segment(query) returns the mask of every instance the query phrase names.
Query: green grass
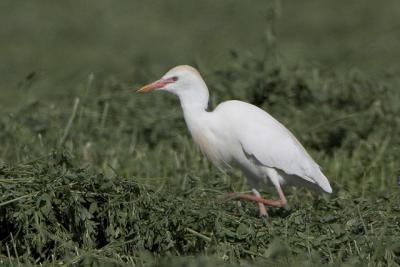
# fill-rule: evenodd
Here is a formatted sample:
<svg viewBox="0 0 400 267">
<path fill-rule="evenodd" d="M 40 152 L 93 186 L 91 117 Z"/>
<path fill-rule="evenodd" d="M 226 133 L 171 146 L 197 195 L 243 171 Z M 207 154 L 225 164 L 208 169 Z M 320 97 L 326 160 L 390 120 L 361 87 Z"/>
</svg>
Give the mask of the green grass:
<svg viewBox="0 0 400 267">
<path fill-rule="evenodd" d="M 12 42 L 1 42 L 0 53 L 9 67 L 2 66 L 0 122 L 0 264 L 9 266 L 34 265 L 122 266 L 126 265 L 167 266 L 282 266 L 339 265 L 398 266 L 400 261 L 400 189 L 397 178 L 400 174 L 398 159 L 400 152 L 400 98 L 398 69 L 389 70 L 389 65 L 395 68 L 397 60 L 389 48 L 400 41 L 391 35 L 376 39 L 374 48 L 385 52 L 362 57 L 369 48 L 357 50 L 343 62 L 341 56 L 376 30 L 393 28 L 396 5 L 378 6 L 371 2 L 352 18 L 346 13 L 358 9 L 356 4 L 348 4 L 340 24 L 329 10 L 342 10 L 344 3 L 330 1 L 326 6 L 308 0 L 305 5 L 282 3 L 280 21 L 273 17 L 261 22 L 266 6 L 262 3 L 235 6 L 232 1 L 221 2 L 212 8 L 206 0 L 204 4 L 187 3 L 181 7 L 186 13 L 175 10 L 179 2 L 143 4 L 125 2 L 117 6 L 108 6 L 101 0 L 98 5 L 53 5 L 48 1 L 40 5 L 3 3 L 0 11 L 12 26 L 2 30 Z M 269 209 L 269 219 L 259 219 L 255 203 L 227 200 L 226 193 L 249 190 L 240 172 L 220 173 L 203 157 L 192 141 L 185 126 L 178 101 L 174 96 L 158 93 L 140 96 L 132 93 L 132 89 L 161 75 L 167 65 L 182 62 L 193 64 L 199 68 L 210 88 L 212 108 L 225 99 L 240 99 L 261 107 L 288 126 L 322 167 L 334 189 L 333 195 L 317 195 L 305 189 L 296 188 L 288 192 L 289 209 Z M 184 49 L 178 60 L 173 58 L 175 48 L 167 47 L 170 35 L 164 22 L 176 27 L 196 12 L 201 12 L 177 30 Z M 257 31 L 274 30 L 280 38 L 277 42 L 248 31 L 241 21 L 255 15 L 249 22 Z M 229 37 L 222 39 L 206 30 L 199 37 L 192 29 L 208 29 L 219 24 Z M 321 29 L 344 42 L 315 44 Z M 137 40 L 137 36 L 146 36 L 146 30 L 164 38 L 166 44 Z M 312 52 L 292 47 L 295 33 L 308 32 L 295 39 L 305 47 L 313 47 Z M 386 17 L 370 20 L 368 15 L 376 8 Z M 47 16 L 60 18 L 49 25 L 42 19 Z M 157 14 L 152 21 L 143 21 L 146 14 Z M 198 41 L 212 34 L 208 46 Z M 248 39 L 238 46 L 231 45 L 244 36 Z M 73 17 L 63 12 L 63 8 L 76 12 Z M 136 48 L 124 55 L 125 48 L 131 45 Z M 132 35 L 127 34 L 133 22 L 140 23 L 132 28 Z M 333 30 L 342 23 L 347 30 Z M 317 28 L 308 33 L 311 24 Z M 97 14 L 102 19 L 92 21 Z M 276 196 L 263 190 L 266 196 Z M 298 10 L 299 19 L 292 14 Z M 36 64 L 34 57 L 42 57 Z M 139 25 L 148 25 L 145 31 Z"/>
</svg>

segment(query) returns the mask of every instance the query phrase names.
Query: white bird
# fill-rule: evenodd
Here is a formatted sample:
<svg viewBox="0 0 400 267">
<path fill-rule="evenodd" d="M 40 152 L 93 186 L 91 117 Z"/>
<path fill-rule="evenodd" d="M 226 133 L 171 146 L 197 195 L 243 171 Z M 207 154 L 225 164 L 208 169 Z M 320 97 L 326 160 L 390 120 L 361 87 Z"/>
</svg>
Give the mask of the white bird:
<svg viewBox="0 0 400 267">
<path fill-rule="evenodd" d="M 220 104 L 212 111 L 207 111 L 209 98 L 209 91 L 199 72 L 193 67 L 184 65 L 172 68 L 160 79 L 141 88 L 136 92 L 145 93 L 155 90 L 167 91 L 178 96 L 180 101 L 187 126 L 195 142 L 206 157 L 219 169 L 224 169 L 232 167 L 237 167 L 244 173 L 249 185 L 252 189 L 253 195 L 243 194 L 237 194 L 236 197 L 257 202 L 260 210 L 260 215 L 267 215 L 264 204 L 276 207 L 285 206 L 287 202 L 282 189 L 282 185 L 307 186 L 322 192 L 331 193 L 332 189 L 326 176 L 322 172 L 319 166 L 312 158 L 289 130 L 265 111 L 251 104 L 235 100 L 227 101 Z M 279 196 L 279 200 L 271 200 L 262 198 L 257 190 L 261 182 L 274 186 Z"/>
</svg>

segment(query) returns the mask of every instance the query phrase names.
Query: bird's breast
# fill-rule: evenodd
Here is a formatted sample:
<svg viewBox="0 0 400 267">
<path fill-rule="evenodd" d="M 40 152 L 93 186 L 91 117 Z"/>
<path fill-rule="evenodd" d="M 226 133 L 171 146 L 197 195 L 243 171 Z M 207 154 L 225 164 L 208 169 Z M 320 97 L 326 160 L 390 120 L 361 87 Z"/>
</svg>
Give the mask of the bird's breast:
<svg viewBox="0 0 400 267">
<path fill-rule="evenodd" d="M 228 160 L 224 155 L 223 151 L 220 151 L 220 147 L 217 138 L 210 130 L 204 129 L 195 128 L 190 130 L 194 141 L 196 143 L 202 152 L 213 164 L 219 168 L 225 168 L 229 166 Z"/>
</svg>

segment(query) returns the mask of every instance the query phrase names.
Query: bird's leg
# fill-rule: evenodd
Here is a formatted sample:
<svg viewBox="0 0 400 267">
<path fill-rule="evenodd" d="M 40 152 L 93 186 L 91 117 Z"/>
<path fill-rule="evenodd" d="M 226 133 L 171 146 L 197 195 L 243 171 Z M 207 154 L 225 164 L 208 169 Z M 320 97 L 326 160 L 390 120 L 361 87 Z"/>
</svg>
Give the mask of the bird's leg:
<svg viewBox="0 0 400 267">
<path fill-rule="evenodd" d="M 258 202 L 259 213 L 261 217 L 266 216 L 268 216 L 265 206 L 263 203 Z M 261 198 L 261 196 L 259 192 L 255 189 L 252 189 L 253 194 L 257 197 L 260 198 Z"/>
<path fill-rule="evenodd" d="M 279 183 L 278 185 L 277 183 L 276 188 L 276 189 L 278 193 L 280 200 L 279 199 L 280 203 L 281 201 L 282 207 L 286 205 L 287 203 L 286 197 L 285 196 Z"/>
<path fill-rule="evenodd" d="M 266 205 L 274 207 L 281 207 L 285 206 L 286 202 L 287 201 L 277 200 L 265 199 L 261 197 L 258 197 L 251 195 L 239 193 L 234 195 L 234 198 L 236 198 L 253 201 L 256 202 Z"/>
<path fill-rule="evenodd" d="M 286 205 L 287 201 L 283 192 L 279 184 L 275 186 L 278 192 L 280 199 L 278 200 L 265 199 L 260 196 L 255 196 L 247 194 L 240 193 L 231 195 L 233 198 L 237 198 L 247 200 L 253 201 L 258 203 L 274 207 L 283 207 Z"/>
</svg>

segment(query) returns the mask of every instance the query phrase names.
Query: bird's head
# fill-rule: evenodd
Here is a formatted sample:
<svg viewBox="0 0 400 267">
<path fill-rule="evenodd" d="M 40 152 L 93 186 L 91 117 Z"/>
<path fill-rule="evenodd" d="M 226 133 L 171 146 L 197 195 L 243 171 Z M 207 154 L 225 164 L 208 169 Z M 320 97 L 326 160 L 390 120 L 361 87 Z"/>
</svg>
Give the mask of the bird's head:
<svg viewBox="0 0 400 267">
<path fill-rule="evenodd" d="M 155 90 L 166 91 L 178 95 L 181 101 L 182 105 L 187 105 L 185 104 L 193 105 L 197 103 L 200 103 L 202 107 L 207 108 L 207 105 L 209 96 L 207 87 L 204 81 L 198 71 L 194 68 L 190 66 L 186 65 L 180 65 L 182 66 L 177 66 L 171 69 L 158 80 L 149 84 L 144 86 L 136 91 L 139 93 L 145 93 L 150 92 Z"/>
<path fill-rule="evenodd" d="M 147 93 L 156 90 L 161 90 L 165 91 L 170 92 L 179 96 L 192 92 L 194 94 L 200 94 L 197 91 L 207 87 L 201 77 L 199 72 L 194 68 L 190 66 L 186 65 L 182 65 L 173 68 L 166 73 L 158 80 L 149 84 L 144 86 L 136 91 L 139 93 Z"/>
</svg>

